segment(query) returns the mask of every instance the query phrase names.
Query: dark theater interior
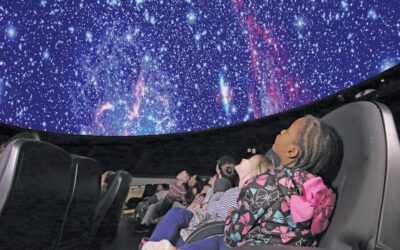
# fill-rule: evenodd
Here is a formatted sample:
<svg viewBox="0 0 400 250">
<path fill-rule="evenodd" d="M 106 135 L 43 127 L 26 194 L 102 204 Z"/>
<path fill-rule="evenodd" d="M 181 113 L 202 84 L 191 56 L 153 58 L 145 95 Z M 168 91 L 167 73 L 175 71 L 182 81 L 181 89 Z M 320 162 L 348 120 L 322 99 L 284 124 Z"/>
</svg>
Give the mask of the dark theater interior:
<svg viewBox="0 0 400 250">
<path fill-rule="evenodd" d="M 400 249 L 400 211 L 400 8 L 395 0 L 375 1 L 321 1 L 215 0 L 206 2 L 194 0 L 130 0 L 66 1 L 52 0 L 18 1 L 0 0 L 0 163 L 0 249 L 180 250 L 343 249 Z"/>
</svg>

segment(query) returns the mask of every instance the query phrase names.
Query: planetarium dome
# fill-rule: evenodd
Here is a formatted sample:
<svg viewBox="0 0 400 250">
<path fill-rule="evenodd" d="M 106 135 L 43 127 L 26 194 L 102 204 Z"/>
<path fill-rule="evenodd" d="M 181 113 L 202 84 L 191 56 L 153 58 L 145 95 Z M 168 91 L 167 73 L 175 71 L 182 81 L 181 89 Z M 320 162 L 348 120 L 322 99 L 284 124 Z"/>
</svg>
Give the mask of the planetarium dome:
<svg viewBox="0 0 400 250">
<path fill-rule="evenodd" d="M 0 26 L 2 30 L 0 41 L 0 122 L 10 125 L 42 131 L 81 135 L 158 135 L 203 130 L 252 120 L 285 111 L 337 93 L 400 63 L 400 26 L 398 4 L 396 0 L 372 1 L 281 1 L 277 2 L 248 0 L 214 1 L 176 0 L 148 0 L 52 1 L 48 0 L 18 1 L 7 0 L 0 3 Z"/>
</svg>

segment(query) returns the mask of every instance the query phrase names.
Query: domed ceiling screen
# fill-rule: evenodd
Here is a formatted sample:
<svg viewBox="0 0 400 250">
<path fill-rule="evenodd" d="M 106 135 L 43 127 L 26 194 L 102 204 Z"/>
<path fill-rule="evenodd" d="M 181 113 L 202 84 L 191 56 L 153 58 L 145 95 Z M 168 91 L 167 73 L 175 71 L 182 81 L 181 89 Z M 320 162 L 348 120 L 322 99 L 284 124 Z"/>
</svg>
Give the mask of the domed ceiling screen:
<svg viewBox="0 0 400 250">
<path fill-rule="evenodd" d="M 110 135 L 141 135 L 175 133 L 206 129 L 250 120 L 284 111 L 340 91 L 400 63 L 400 11 L 398 0 L 353 1 L 211 0 L 96 0 L 38 0 L 26 1 L 4 0 L 0 2 L 0 25 L 2 32 L 0 39 L 0 122 L 27 128 L 71 134 Z"/>
</svg>

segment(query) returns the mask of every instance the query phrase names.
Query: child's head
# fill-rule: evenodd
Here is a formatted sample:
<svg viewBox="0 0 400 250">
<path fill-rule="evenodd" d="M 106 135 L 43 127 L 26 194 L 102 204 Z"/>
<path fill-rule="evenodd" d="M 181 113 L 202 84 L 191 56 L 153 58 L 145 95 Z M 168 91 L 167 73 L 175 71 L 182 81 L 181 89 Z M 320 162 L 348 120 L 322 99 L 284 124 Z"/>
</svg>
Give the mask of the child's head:
<svg viewBox="0 0 400 250">
<path fill-rule="evenodd" d="M 248 159 L 242 159 L 241 163 L 236 166 L 235 168 L 240 178 L 247 177 L 253 177 L 262 173 L 266 172 L 268 169 L 273 167 L 273 165 L 272 161 L 263 155 L 259 154 L 257 154 Z"/>
<path fill-rule="evenodd" d="M 227 179 L 232 182 L 232 186 L 235 186 L 238 177 L 237 173 L 235 169 L 236 162 L 233 157 L 226 155 L 221 157 L 220 157 L 218 161 L 217 162 L 216 171 L 219 179 L 220 178 L 222 177 Z"/>
<path fill-rule="evenodd" d="M 342 157 L 342 143 L 340 138 L 334 129 L 322 122 L 318 118 L 308 115 L 294 121 L 289 128 L 281 131 L 281 132 L 276 138 L 273 147 L 274 152 L 281 158 L 282 165 L 286 165 L 288 167 L 297 167 L 308 171 L 315 174 L 323 175 L 327 175 L 329 170 L 330 177 L 325 177 L 329 179 L 334 178 Z M 336 168 L 331 167 L 336 166 Z"/>
<path fill-rule="evenodd" d="M 163 184 L 157 184 L 156 188 L 156 192 L 159 192 L 164 190 Z"/>
<path fill-rule="evenodd" d="M 203 181 L 199 176 L 195 175 L 193 175 L 190 179 L 188 183 L 189 188 L 192 190 L 193 194 L 197 194 L 198 193 L 202 190 L 203 186 Z"/>
<path fill-rule="evenodd" d="M 192 175 L 194 176 L 191 176 L 188 182 L 188 186 L 190 187 L 194 187 L 199 180 L 200 182 L 200 178 L 196 175 Z"/>
<path fill-rule="evenodd" d="M 102 190 L 106 190 L 108 186 L 111 182 L 113 178 L 113 177 L 115 174 L 115 172 L 111 170 L 108 170 L 102 174 L 101 177 L 101 188 Z"/>
<path fill-rule="evenodd" d="M 188 183 L 188 182 L 190 178 L 190 177 L 189 173 L 185 170 L 181 171 L 176 177 L 177 181 L 179 181 L 183 183 Z"/>
</svg>

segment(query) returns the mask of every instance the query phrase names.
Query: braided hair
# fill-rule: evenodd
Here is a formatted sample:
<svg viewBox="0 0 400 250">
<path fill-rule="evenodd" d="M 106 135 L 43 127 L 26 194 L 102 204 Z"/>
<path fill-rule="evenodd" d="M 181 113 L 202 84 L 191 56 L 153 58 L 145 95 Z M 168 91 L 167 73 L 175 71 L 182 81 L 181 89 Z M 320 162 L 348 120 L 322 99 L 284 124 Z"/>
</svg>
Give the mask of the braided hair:
<svg viewBox="0 0 400 250">
<path fill-rule="evenodd" d="M 299 132 L 297 140 L 297 144 L 299 147 L 299 155 L 294 160 L 294 165 L 313 174 L 316 174 L 320 176 L 330 185 L 338 172 L 340 167 L 343 154 L 343 149 L 342 140 L 334 129 L 317 118 L 311 115 L 304 116 L 305 122 Z"/>
</svg>

